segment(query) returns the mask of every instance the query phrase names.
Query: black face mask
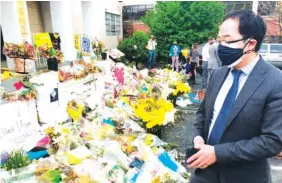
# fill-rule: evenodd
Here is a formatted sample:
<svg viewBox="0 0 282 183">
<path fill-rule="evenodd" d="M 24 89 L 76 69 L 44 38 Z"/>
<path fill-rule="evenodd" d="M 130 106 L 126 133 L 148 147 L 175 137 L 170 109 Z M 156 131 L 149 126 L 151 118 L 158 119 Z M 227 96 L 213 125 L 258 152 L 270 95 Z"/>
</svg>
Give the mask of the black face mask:
<svg viewBox="0 0 282 183">
<path fill-rule="evenodd" d="M 241 58 L 244 54 L 249 53 L 249 51 L 245 53 L 243 51 L 244 49 L 248 43 L 248 41 L 245 46 L 242 48 L 232 48 L 225 46 L 221 44 L 219 44 L 218 49 L 218 56 L 222 62 L 223 67 L 224 66 L 226 65 L 228 66 L 232 64 Z"/>
</svg>

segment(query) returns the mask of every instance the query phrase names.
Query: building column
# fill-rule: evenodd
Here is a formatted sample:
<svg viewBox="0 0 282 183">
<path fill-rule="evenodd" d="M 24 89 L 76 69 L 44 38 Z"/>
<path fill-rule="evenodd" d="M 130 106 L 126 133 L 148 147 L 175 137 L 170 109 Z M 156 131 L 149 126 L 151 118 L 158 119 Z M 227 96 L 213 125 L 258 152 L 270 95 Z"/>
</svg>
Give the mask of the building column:
<svg viewBox="0 0 282 183">
<path fill-rule="evenodd" d="M 1 25 L 3 36 L 4 43 L 5 42 L 10 42 L 14 43 L 19 44 L 23 43 L 23 41 L 27 41 L 30 43 L 32 42 L 29 24 L 28 17 L 27 7 L 25 1 L 1 1 Z M 9 69 L 14 69 L 14 65 L 13 60 L 7 57 L 7 64 Z"/>
<path fill-rule="evenodd" d="M 74 45 L 74 34 L 79 34 L 83 33 L 82 13 L 81 2 L 81 1 L 72 0 L 70 1 L 50 1 L 50 9 L 52 21 L 53 32 L 58 33 L 59 33 L 61 40 L 61 47 L 65 57 L 66 62 L 67 61 L 72 61 L 76 59 L 76 51 Z"/>
</svg>

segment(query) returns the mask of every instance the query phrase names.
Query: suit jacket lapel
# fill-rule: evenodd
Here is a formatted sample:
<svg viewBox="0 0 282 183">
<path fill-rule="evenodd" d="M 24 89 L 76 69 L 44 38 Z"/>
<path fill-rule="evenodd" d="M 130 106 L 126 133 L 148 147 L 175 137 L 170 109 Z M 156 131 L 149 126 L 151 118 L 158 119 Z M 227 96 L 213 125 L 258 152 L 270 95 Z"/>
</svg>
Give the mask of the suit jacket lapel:
<svg viewBox="0 0 282 183">
<path fill-rule="evenodd" d="M 249 100 L 255 91 L 257 90 L 264 80 L 263 74 L 266 73 L 267 69 L 266 70 L 267 65 L 261 58 L 253 70 L 250 74 L 239 95 L 234 104 L 231 112 L 224 130 L 225 131 L 244 106 L 248 100 Z"/>
<path fill-rule="evenodd" d="M 215 78 L 212 82 L 211 80 L 210 98 L 209 96 L 206 100 L 208 102 L 207 105 L 207 116 L 205 124 L 206 125 L 204 129 L 204 133 L 206 136 L 207 138 L 209 129 L 210 121 L 212 118 L 214 106 L 215 101 L 220 90 L 230 70 L 229 68 L 225 67 L 224 66 L 222 72 L 216 73 L 214 73 L 219 75 L 217 76 L 212 77 Z"/>
</svg>

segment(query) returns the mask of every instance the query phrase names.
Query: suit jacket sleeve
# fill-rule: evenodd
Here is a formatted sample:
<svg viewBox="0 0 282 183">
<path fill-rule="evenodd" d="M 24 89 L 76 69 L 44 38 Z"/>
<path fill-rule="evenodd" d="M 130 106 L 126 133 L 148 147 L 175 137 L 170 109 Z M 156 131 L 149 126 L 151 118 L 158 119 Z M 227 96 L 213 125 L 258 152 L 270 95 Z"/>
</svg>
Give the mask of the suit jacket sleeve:
<svg viewBox="0 0 282 183">
<path fill-rule="evenodd" d="M 194 124 L 194 137 L 198 136 L 202 136 L 200 137 L 204 138 L 204 125 L 206 117 L 205 112 L 205 107 L 206 99 L 205 97 L 197 111 L 196 116 L 196 120 Z"/>
<path fill-rule="evenodd" d="M 272 157 L 277 155 L 281 152 L 282 148 L 282 89 L 282 85 L 280 84 L 276 89 L 272 91 L 268 97 L 262 121 L 261 133 L 260 135 L 249 140 L 245 140 L 232 143 L 228 143 L 215 145 L 215 151 L 218 163 L 239 163 L 250 162 L 264 159 Z"/>
<path fill-rule="evenodd" d="M 206 103 L 206 96 L 207 96 L 206 94 L 200 106 L 197 111 L 196 116 L 196 120 L 194 124 L 194 137 L 198 136 L 202 136 L 200 137 L 204 138 L 204 129 L 206 117 L 206 111 L 205 107 Z M 211 81 L 213 79 L 213 75 L 219 70 L 217 68 L 212 74 L 210 80 Z M 208 93 L 210 89 L 209 88 L 211 87 L 208 87 L 207 91 L 205 92 Z M 209 82 L 209 85 L 210 85 L 211 82 Z"/>
</svg>

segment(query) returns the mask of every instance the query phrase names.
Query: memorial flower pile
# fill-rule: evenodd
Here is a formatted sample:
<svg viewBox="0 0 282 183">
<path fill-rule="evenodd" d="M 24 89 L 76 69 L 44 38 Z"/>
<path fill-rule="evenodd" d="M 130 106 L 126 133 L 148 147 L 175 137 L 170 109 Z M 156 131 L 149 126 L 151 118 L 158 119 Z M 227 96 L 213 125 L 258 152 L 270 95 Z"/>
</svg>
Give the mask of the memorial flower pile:
<svg viewBox="0 0 282 183">
<path fill-rule="evenodd" d="M 181 74 L 168 70 L 155 69 L 151 71 L 145 70 L 140 71 L 119 64 L 118 68 L 124 70 L 118 75 L 114 74 L 118 64 L 103 62 L 95 64 L 103 73 L 90 73 L 84 77 L 88 81 L 77 86 L 81 93 L 77 98 L 72 95 L 63 110 L 69 118 L 65 121 L 44 124 L 41 131 L 42 135 L 26 153 L 29 161 L 35 166 L 30 178 L 21 179 L 19 175 L 14 175 L 21 181 L 25 181 L 43 183 L 132 183 L 151 183 L 158 182 L 185 183 L 189 181 L 189 177 L 184 167 L 176 161 L 177 157 L 169 147 L 169 144 L 163 141 L 157 136 L 148 132 L 156 128 L 160 129 L 176 122 L 174 118 L 176 110 L 173 104 L 167 98 L 173 91 L 177 95 L 189 93 L 191 89 L 188 84 L 184 83 Z M 90 83 L 91 77 L 99 78 L 95 84 L 96 90 L 87 95 L 83 87 L 87 90 L 92 87 Z M 12 177 L 4 169 L 0 176 L 6 181 Z M 71 79 L 58 84 L 70 85 L 79 81 Z M 22 89 L 25 84 L 18 83 L 15 87 Z M 1 162 L 7 162 L 7 155 L 1 158 Z M 83 62 L 79 62 L 83 67 L 88 65 Z M 120 77 L 124 79 L 120 83 Z"/>
</svg>

